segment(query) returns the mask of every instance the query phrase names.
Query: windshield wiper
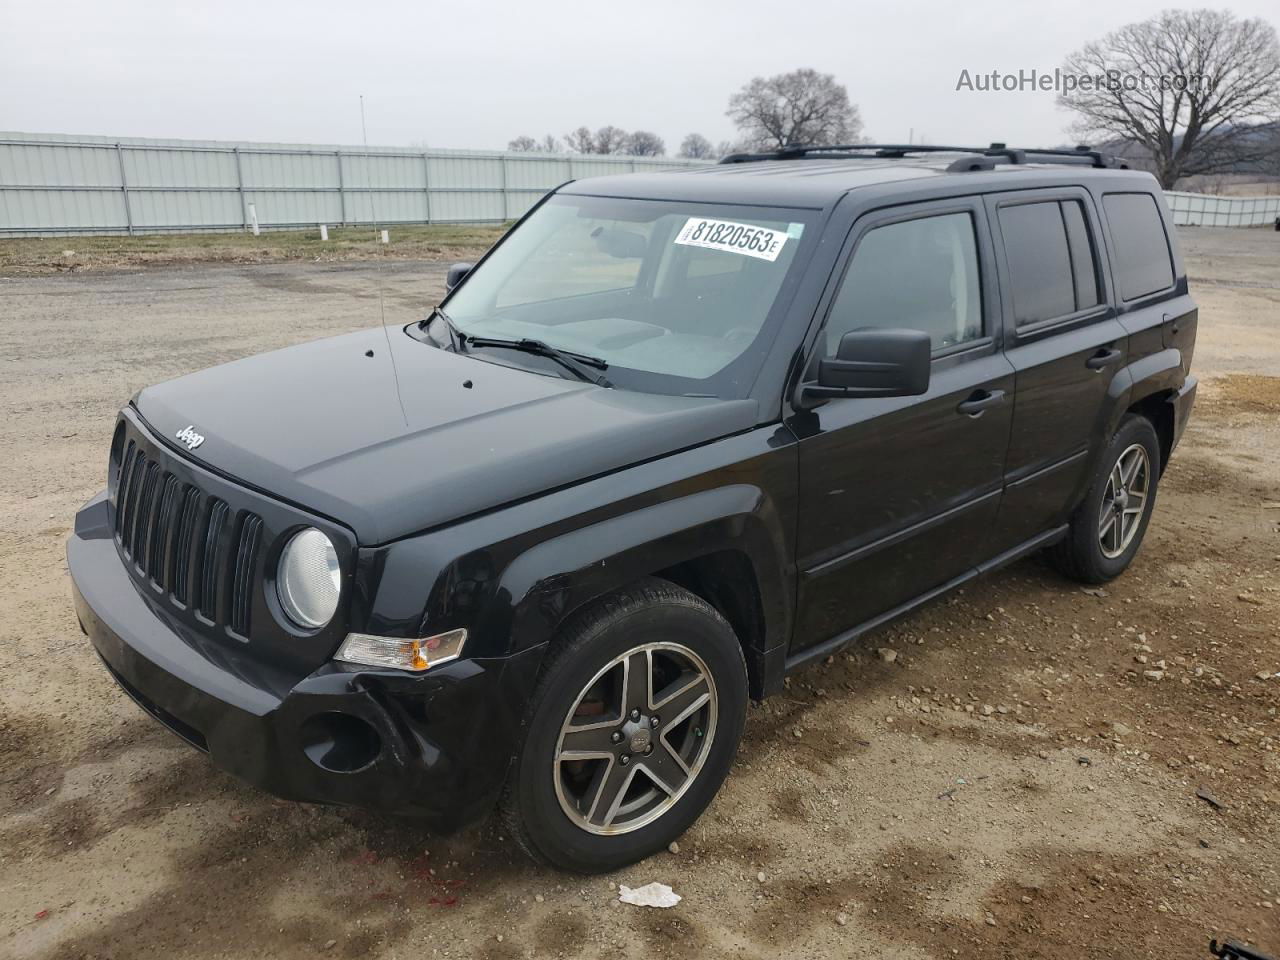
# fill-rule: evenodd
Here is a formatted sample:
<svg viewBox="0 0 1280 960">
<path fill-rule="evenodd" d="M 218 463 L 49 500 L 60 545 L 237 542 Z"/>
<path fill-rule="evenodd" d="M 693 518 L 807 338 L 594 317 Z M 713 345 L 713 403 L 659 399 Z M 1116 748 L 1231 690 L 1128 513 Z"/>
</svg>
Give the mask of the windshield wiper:
<svg viewBox="0 0 1280 960">
<path fill-rule="evenodd" d="M 434 317 L 439 317 L 444 323 L 454 352 L 461 352 L 462 344 L 465 340 L 465 335 L 461 333 L 447 314 L 437 306 L 430 315 L 419 322 L 419 327 L 424 329 Z"/>
<path fill-rule="evenodd" d="M 459 334 L 462 343 L 474 346 L 512 349 L 545 357 L 557 362 L 580 379 L 604 387 L 611 387 L 612 383 L 602 375 L 593 374 L 586 368 L 607 369 L 608 363 L 603 359 L 560 349 L 537 339 L 507 339 L 472 336 L 467 334 Z"/>
</svg>

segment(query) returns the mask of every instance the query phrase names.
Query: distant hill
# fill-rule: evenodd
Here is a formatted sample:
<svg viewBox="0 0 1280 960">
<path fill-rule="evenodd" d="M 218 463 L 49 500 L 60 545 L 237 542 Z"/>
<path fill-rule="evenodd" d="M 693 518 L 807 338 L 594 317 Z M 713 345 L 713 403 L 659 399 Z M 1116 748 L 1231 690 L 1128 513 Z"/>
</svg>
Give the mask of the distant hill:
<svg viewBox="0 0 1280 960">
<path fill-rule="evenodd" d="M 1218 172 L 1223 174 L 1256 176 L 1265 179 L 1280 176 L 1280 121 L 1252 126 L 1244 134 L 1244 141 L 1251 146 L 1262 148 L 1263 156 L 1259 159 L 1237 162 Z M 1123 139 L 1114 139 L 1096 146 L 1100 150 L 1129 160 L 1132 165 L 1140 169 L 1151 169 L 1150 153 L 1143 145 Z M 1181 136 L 1174 141 L 1180 144 Z"/>
</svg>

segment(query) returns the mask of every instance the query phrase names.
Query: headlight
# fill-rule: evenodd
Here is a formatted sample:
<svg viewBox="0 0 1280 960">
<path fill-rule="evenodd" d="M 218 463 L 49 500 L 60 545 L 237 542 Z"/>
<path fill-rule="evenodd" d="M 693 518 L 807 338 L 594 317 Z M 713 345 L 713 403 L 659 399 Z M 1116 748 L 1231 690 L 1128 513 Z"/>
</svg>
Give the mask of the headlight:
<svg viewBox="0 0 1280 960">
<path fill-rule="evenodd" d="M 320 628 L 330 621 L 337 609 L 340 592 L 341 571 L 336 550 L 327 536 L 315 528 L 308 528 L 293 536 L 282 553 L 277 576 L 277 595 L 286 614 L 298 625 L 307 628 Z"/>
</svg>

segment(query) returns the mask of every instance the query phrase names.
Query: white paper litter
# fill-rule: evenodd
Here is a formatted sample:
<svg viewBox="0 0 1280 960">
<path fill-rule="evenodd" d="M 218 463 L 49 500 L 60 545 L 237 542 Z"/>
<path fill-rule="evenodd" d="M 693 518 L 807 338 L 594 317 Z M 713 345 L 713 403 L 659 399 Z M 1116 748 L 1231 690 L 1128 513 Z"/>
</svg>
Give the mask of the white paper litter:
<svg viewBox="0 0 1280 960">
<path fill-rule="evenodd" d="M 657 882 L 652 882 L 644 886 L 633 889 L 625 885 L 619 885 L 619 902 L 640 906 L 660 908 L 671 908 L 680 902 L 682 897 L 674 892 L 670 886 Z"/>
</svg>

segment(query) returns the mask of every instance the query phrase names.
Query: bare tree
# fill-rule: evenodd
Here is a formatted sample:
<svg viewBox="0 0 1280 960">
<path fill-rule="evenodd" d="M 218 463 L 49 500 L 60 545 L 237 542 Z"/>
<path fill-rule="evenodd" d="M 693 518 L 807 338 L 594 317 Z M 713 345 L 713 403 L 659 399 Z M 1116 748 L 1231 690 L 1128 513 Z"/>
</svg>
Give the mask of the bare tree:
<svg viewBox="0 0 1280 960">
<path fill-rule="evenodd" d="M 508 142 L 507 150 L 514 152 L 532 152 L 561 153 L 565 152 L 565 146 L 558 138 L 553 135 L 548 134 L 538 141 L 529 136 L 519 136 Z M 587 131 L 587 137 L 592 138 L 591 133 Z"/>
<path fill-rule="evenodd" d="M 627 131 L 615 126 L 607 125 L 593 132 L 587 126 L 581 126 L 565 135 L 565 139 L 568 149 L 573 152 L 588 154 L 614 154 L 624 152 L 628 137 Z"/>
<path fill-rule="evenodd" d="M 595 153 L 595 137 L 591 130 L 584 125 L 566 134 L 564 138 L 568 151 L 579 153 Z"/>
<path fill-rule="evenodd" d="M 594 137 L 594 152 L 598 154 L 615 154 L 624 152 L 629 134 L 624 129 L 611 125 L 606 125 L 597 130 Z"/>
<path fill-rule="evenodd" d="M 831 145 L 855 142 L 862 126 L 857 107 L 850 103 L 846 88 L 835 80 L 834 76 L 809 69 L 798 70 L 766 78 L 757 76 L 730 98 L 726 114 L 739 128 L 745 145 L 755 149 L 774 148 L 803 144 Z"/>
<path fill-rule="evenodd" d="M 656 134 L 649 131 L 635 131 L 627 136 L 623 150 L 627 154 L 634 156 L 655 157 L 665 155 L 665 141 Z"/>
<path fill-rule="evenodd" d="M 657 134 L 647 131 L 637 131 L 632 134 L 617 126 L 606 125 L 593 132 L 583 125 L 564 136 L 568 151 L 587 154 L 626 154 L 636 156 L 661 156 L 665 154 L 665 142 Z M 560 143 L 551 137 L 547 137 L 543 149 L 554 150 L 560 149 Z"/>
<path fill-rule="evenodd" d="M 715 154 L 714 148 L 708 139 L 699 133 L 690 133 L 682 140 L 678 156 L 687 159 L 711 159 Z"/>
<path fill-rule="evenodd" d="M 1149 157 L 1154 172 L 1164 189 L 1171 189 L 1180 177 L 1227 171 L 1242 164 L 1266 162 L 1275 144 L 1258 125 L 1280 117 L 1280 45 L 1274 28 L 1260 18 L 1241 20 L 1226 10 L 1167 10 L 1152 19 L 1126 26 L 1068 56 L 1062 71 L 1078 84 L 1061 92 L 1058 103 L 1080 115 L 1073 131 L 1091 140 L 1119 138 Z"/>
</svg>

